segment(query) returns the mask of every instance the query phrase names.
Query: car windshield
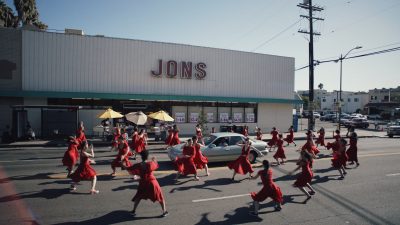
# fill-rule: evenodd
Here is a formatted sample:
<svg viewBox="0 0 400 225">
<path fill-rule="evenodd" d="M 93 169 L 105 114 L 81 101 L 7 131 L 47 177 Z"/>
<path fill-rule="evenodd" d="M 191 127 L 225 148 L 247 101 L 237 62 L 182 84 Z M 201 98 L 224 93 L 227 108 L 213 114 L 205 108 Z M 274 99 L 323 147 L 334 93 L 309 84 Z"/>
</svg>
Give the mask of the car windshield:
<svg viewBox="0 0 400 225">
<path fill-rule="evenodd" d="M 209 136 L 204 138 L 204 141 L 205 145 L 208 145 L 214 141 L 217 137 L 213 135 L 211 135 Z"/>
</svg>

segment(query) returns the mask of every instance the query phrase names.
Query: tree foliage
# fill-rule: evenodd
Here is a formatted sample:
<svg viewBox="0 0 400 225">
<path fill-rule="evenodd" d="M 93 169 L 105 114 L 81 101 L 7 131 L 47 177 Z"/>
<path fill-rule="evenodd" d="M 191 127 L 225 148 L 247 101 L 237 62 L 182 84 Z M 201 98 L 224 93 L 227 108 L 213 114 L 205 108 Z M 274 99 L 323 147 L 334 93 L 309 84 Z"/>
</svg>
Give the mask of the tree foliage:
<svg viewBox="0 0 400 225">
<path fill-rule="evenodd" d="M 14 0 L 14 4 L 16 11 L 16 16 L 11 8 L 6 5 L 3 0 L 0 0 L 0 25 L 7 27 L 15 27 L 27 25 L 32 25 L 40 29 L 45 30 L 48 26 L 39 20 L 39 13 L 37 9 L 35 0 Z"/>
</svg>

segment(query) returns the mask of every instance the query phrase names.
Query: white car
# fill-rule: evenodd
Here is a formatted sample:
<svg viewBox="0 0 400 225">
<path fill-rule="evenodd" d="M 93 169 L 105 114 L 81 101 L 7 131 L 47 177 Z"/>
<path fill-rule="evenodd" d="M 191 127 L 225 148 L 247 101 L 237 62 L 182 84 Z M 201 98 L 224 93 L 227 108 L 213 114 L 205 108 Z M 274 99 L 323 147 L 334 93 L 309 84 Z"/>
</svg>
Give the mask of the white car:
<svg viewBox="0 0 400 225">
<path fill-rule="evenodd" d="M 222 132 L 220 133 L 214 133 L 207 137 L 205 137 L 205 146 L 201 147 L 202 154 L 208 158 L 209 162 L 215 162 L 232 161 L 241 155 L 242 146 L 237 145 L 243 143 L 246 137 L 241 134 L 228 132 Z M 255 140 L 250 138 L 251 144 L 255 149 L 252 149 L 248 157 L 250 162 L 254 163 L 258 157 L 262 157 L 268 153 L 267 143 L 259 140 Z M 176 157 L 182 154 L 182 148 L 185 143 L 181 143 L 172 147 L 168 149 L 168 155 L 171 161 L 175 161 Z"/>
<path fill-rule="evenodd" d="M 394 123 L 389 125 L 387 129 L 387 135 L 391 138 L 395 135 L 400 135 L 400 120 L 399 120 Z"/>
</svg>

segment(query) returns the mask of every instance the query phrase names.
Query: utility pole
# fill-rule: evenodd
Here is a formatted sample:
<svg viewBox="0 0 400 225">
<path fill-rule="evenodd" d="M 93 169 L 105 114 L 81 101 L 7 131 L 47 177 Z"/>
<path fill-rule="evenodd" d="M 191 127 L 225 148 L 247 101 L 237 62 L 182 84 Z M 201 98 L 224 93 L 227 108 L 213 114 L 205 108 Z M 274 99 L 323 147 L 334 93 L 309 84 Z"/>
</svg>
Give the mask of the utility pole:
<svg viewBox="0 0 400 225">
<path fill-rule="evenodd" d="M 315 6 L 312 5 L 312 0 L 304 0 L 303 3 L 299 3 L 297 6 L 304 9 L 308 10 L 308 16 L 304 15 L 300 15 L 300 17 L 307 18 L 309 21 L 309 32 L 305 30 L 301 30 L 297 31 L 300 33 L 304 33 L 309 34 L 309 109 L 308 128 L 309 130 L 313 130 L 315 129 L 314 106 L 314 58 L 313 51 L 314 53 L 313 44 L 313 36 L 316 35 L 320 35 L 320 33 L 317 33 L 313 31 L 313 21 L 316 20 L 323 20 L 325 19 L 313 17 L 313 12 L 317 11 L 318 12 L 323 10 L 323 8 Z"/>
</svg>

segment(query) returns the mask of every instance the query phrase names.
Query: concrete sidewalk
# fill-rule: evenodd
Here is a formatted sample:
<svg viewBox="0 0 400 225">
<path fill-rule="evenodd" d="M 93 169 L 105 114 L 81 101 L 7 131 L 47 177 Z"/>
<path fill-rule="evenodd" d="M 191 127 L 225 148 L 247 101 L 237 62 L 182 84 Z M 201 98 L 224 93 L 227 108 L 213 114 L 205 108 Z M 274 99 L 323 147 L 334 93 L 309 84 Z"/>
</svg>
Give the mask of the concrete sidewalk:
<svg viewBox="0 0 400 225">
<path fill-rule="evenodd" d="M 22 141 L 15 142 L 8 144 L 0 144 L 0 148 L 11 148 L 34 147 L 62 147 L 67 146 L 66 140 L 62 140 L 44 140 Z M 363 129 L 356 129 L 359 138 L 381 137 L 387 137 L 387 133 L 383 130 Z M 111 142 L 103 140 L 99 138 L 93 138 L 88 140 L 93 143 L 94 146 L 98 147 L 102 147 L 111 146 Z M 306 140 L 306 130 L 302 130 L 294 133 L 294 140 Z M 153 137 L 148 140 L 148 145 L 163 145 L 165 141 L 155 141 Z M 326 134 L 325 139 L 332 139 L 333 137 L 334 128 L 329 129 L 325 129 Z M 263 134 L 263 141 L 267 141 L 271 139 L 272 136 L 268 133 L 269 134 Z M 192 136 L 181 136 L 180 139 L 181 141 L 185 141 Z M 342 136 L 345 136 L 347 132 L 347 128 L 343 128 L 341 131 Z M 285 138 L 288 133 L 283 133 L 283 135 Z M 255 139 L 256 136 L 251 135 L 250 137 Z M 315 134 L 317 136 L 316 131 Z"/>
</svg>

